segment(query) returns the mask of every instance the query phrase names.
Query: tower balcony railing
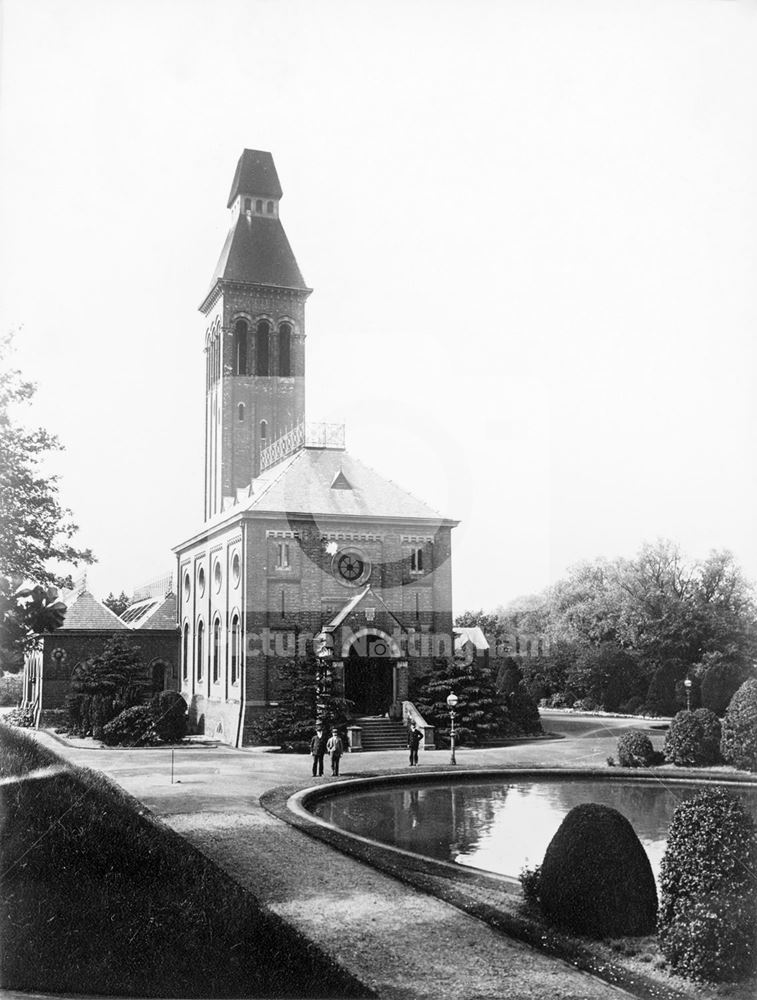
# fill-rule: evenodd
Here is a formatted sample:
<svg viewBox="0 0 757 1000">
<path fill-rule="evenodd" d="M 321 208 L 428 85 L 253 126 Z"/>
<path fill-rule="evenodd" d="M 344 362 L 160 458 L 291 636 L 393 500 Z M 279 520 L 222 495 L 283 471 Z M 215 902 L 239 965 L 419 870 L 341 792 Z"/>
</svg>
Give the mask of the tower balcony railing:
<svg viewBox="0 0 757 1000">
<path fill-rule="evenodd" d="M 264 471 L 295 452 L 305 447 L 343 450 L 345 446 L 345 425 L 341 423 L 314 422 L 306 421 L 295 426 L 260 451 L 260 472 Z"/>
</svg>

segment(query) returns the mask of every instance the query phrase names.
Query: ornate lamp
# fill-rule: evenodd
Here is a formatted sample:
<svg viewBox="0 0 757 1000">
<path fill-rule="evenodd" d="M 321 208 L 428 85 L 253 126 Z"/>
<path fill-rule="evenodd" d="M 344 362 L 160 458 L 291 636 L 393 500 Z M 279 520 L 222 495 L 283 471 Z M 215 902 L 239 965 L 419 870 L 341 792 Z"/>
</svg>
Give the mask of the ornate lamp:
<svg viewBox="0 0 757 1000">
<path fill-rule="evenodd" d="M 454 692 L 450 692 L 446 700 L 449 710 L 451 726 L 450 733 L 451 756 L 450 760 L 450 764 L 456 765 L 455 748 L 455 709 L 459 700 Z"/>
</svg>

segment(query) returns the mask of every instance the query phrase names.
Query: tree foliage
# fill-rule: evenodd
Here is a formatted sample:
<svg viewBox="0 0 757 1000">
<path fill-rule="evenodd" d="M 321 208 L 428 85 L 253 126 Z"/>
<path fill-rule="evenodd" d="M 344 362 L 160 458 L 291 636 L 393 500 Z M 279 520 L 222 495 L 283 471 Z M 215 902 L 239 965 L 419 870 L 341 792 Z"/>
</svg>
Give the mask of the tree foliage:
<svg viewBox="0 0 757 1000">
<path fill-rule="evenodd" d="M 131 604 L 131 600 L 124 590 L 117 596 L 112 592 L 101 602 L 120 618 L 129 606 Z"/>
<path fill-rule="evenodd" d="M 71 541 L 78 530 L 69 511 L 60 504 L 58 476 L 45 474 L 42 467 L 49 454 L 62 448 L 57 438 L 42 428 L 30 430 L 14 420 L 16 409 L 30 403 L 35 390 L 33 383 L 25 380 L 17 369 L 7 367 L 11 351 L 11 336 L 6 336 L 0 340 L 0 650 L 4 663 L 18 666 L 19 656 L 30 643 L 32 634 L 42 627 L 47 630 L 55 626 L 55 616 L 43 612 L 55 604 L 56 595 L 51 589 L 71 582 L 65 573 L 68 567 L 95 561 L 90 550 L 76 548 Z"/>
<path fill-rule="evenodd" d="M 335 690 L 333 673 L 323 667 L 315 654 L 312 641 L 307 641 L 305 655 L 282 662 L 278 669 L 279 678 L 278 707 L 256 722 L 252 728 L 253 739 L 257 742 L 288 745 L 305 742 L 312 736 L 317 722 L 326 729 L 333 727 L 342 729 L 346 723 L 348 715 L 348 704 Z"/>
<path fill-rule="evenodd" d="M 663 540 L 643 546 L 634 558 L 587 561 L 571 568 L 565 577 L 540 594 L 520 599 L 497 611 L 495 625 L 487 612 L 468 613 L 457 620 L 481 624 L 487 635 L 507 635 L 510 651 L 521 667 L 527 687 L 535 698 L 566 702 L 577 698 L 615 712 L 630 703 L 651 714 L 672 714 L 687 705 L 683 679 L 692 679 L 692 705 L 697 707 L 701 691 L 702 704 L 721 713 L 735 688 L 750 672 L 757 650 L 757 612 L 753 591 L 730 551 L 712 552 L 702 561 L 688 560 L 673 542 Z"/>
<path fill-rule="evenodd" d="M 78 664 L 72 673 L 71 688 L 67 701 L 71 731 L 82 736 L 92 736 L 97 739 L 101 739 L 105 725 L 127 708 L 140 704 L 143 700 L 148 686 L 140 649 L 129 640 L 115 633 L 109 641 L 101 654 Z"/>
<path fill-rule="evenodd" d="M 450 713 L 446 698 L 453 691 L 459 699 L 455 712 L 455 727 L 456 741 L 461 745 L 476 746 L 483 742 L 506 735 L 510 729 L 509 718 L 504 697 L 498 692 L 490 670 L 475 659 L 468 664 L 452 659 L 438 659 L 430 675 L 422 680 L 413 699 L 422 715 L 435 726 L 436 734 L 444 741 L 449 741 L 451 729 Z"/>
</svg>

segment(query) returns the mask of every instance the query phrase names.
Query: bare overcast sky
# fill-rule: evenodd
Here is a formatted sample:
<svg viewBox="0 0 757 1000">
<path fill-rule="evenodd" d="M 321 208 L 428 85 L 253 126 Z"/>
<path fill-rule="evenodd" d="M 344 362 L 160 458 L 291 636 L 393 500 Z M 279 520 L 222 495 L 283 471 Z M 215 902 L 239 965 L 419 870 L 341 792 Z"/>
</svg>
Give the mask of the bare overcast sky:
<svg viewBox="0 0 757 1000">
<path fill-rule="evenodd" d="M 199 524 L 202 514 L 204 323 L 198 310 L 229 225 L 225 199 L 242 147 L 272 150 L 283 187 L 282 220 L 306 280 L 315 290 L 308 304 L 308 408 L 311 418 L 344 418 L 351 452 L 463 523 L 454 533 L 454 610 L 496 604 L 546 585 L 582 557 L 631 555 L 643 541 L 670 536 L 694 557 L 727 546 L 756 578 L 755 337 L 757 318 L 757 2 L 715 0 L 302 0 L 4 0 L 0 74 L 0 330 L 19 327 L 17 362 L 39 386 L 33 417 L 60 435 L 67 450 L 57 461 L 66 500 L 100 561 L 89 576 L 95 594 L 130 588 L 173 564 L 169 549 Z"/>
</svg>

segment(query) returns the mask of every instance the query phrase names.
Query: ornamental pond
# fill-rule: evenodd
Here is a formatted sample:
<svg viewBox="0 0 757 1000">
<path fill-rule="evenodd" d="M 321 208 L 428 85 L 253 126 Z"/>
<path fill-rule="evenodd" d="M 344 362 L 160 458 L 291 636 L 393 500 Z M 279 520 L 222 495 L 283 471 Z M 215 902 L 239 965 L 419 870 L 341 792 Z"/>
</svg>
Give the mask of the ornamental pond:
<svg viewBox="0 0 757 1000">
<path fill-rule="evenodd" d="M 654 873 L 658 877 L 670 822 L 677 805 L 706 787 L 701 783 L 666 779 L 586 778 L 578 776 L 520 777 L 508 774 L 498 779 L 413 783 L 337 793 L 316 801 L 309 809 L 314 815 L 346 832 L 434 859 L 464 865 L 515 878 L 525 864 L 530 868 L 541 863 L 548 844 L 567 813 L 576 805 L 592 802 L 614 807 L 631 822 L 649 857 Z M 757 786 L 727 785 L 728 790 L 742 797 L 747 808 L 757 823 Z"/>
</svg>

